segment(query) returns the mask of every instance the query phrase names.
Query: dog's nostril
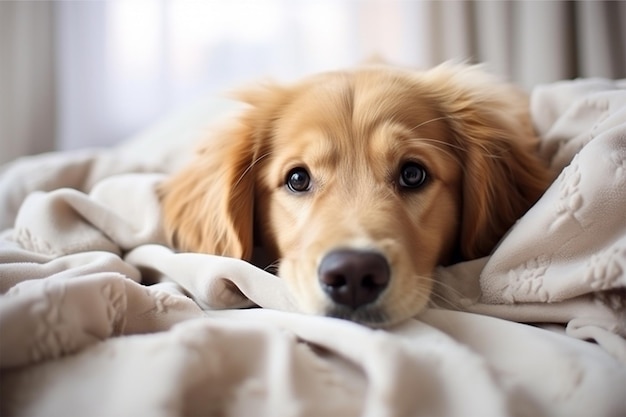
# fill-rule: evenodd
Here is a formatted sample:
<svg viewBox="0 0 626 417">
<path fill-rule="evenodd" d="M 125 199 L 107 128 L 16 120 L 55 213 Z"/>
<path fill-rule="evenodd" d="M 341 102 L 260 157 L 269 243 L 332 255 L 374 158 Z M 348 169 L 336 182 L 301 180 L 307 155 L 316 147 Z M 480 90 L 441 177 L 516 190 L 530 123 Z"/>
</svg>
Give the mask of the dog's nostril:
<svg viewBox="0 0 626 417">
<path fill-rule="evenodd" d="M 378 279 L 376 276 L 371 274 L 368 274 L 363 277 L 362 284 L 364 287 L 371 288 L 375 287 L 381 284 L 377 283 Z"/>
<path fill-rule="evenodd" d="M 376 252 L 345 249 L 330 252 L 322 259 L 318 273 L 320 284 L 324 290 L 334 302 L 354 308 L 373 302 L 387 286 L 390 278 L 390 270 L 386 259 L 380 254 Z"/>
<path fill-rule="evenodd" d="M 323 283 L 328 286 L 332 288 L 345 286 L 347 281 L 345 277 L 345 276 L 337 274 L 327 274 L 324 278 Z"/>
</svg>

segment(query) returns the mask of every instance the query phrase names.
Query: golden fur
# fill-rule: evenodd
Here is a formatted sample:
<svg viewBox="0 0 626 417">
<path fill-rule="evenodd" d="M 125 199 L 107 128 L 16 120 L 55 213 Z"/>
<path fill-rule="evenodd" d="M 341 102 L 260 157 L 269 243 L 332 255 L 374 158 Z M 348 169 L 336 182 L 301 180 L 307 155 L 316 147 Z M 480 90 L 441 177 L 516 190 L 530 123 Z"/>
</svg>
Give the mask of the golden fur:
<svg viewBox="0 0 626 417">
<path fill-rule="evenodd" d="M 255 245 L 261 245 L 278 263 L 278 275 L 285 279 L 303 312 L 346 318 L 373 326 L 389 325 L 417 314 L 428 302 L 433 286 L 432 271 L 438 265 L 485 256 L 546 188 L 547 171 L 534 152 L 536 143 L 528 117 L 526 96 L 511 86 L 498 82 L 476 67 L 446 64 L 421 72 L 380 65 L 317 75 L 290 86 L 266 85 L 242 93 L 239 98 L 251 105 L 227 131 L 203 144 L 196 159 L 161 186 L 165 228 L 174 245 L 182 250 L 211 253 L 251 260 Z M 320 285 L 320 264 L 327 254 L 340 248 L 380 253 L 389 265 L 389 281 L 376 299 L 361 306 L 339 306 Z M 397 181 L 408 161 L 426 168 L 426 182 L 414 190 Z M 285 185 L 293 168 L 302 167 L 310 174 L 310 189 L 296 193 Z"/>
</svg>

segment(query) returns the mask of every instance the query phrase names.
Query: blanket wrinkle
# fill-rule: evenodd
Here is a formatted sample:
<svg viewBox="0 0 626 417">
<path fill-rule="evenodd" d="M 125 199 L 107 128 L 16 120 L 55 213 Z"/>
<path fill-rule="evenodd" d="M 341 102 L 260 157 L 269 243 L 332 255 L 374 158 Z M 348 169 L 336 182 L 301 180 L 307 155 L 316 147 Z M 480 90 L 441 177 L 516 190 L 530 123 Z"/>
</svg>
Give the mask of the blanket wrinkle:
<svg viewBox="0 0 626 417">
<path fill-rule="evenodd" d="M 132 176 L 122 175 L 106 179 L 94 187 L 90 196 L 77 190 L 64 188 L 49 192 L 33 192 L 25 200 L 15 222 L 15 232 L 14 237 L 22 246 L 35 252 L 59 256 L 78 252 L 99 251 L 106 251 L 118 254 L 146 242 L 164 243 L 165 239 L 159 223 L 160 213 L 157 196 L 153 189 L 163 177 L 158 175 L 143 175 L 133 174 Z M 67 236 L 63 239 L 58 239 L 58 236 Z"/>
<path fill-rule="evenodd" d="M 122 312 L 126 307 L 126 295 L 119 274 L 103 273 L 96 273 L 77 278 L 69 283 L 54 276 L 36 283 L 41 285 L 19 285 L 0 299 L 0 327 L 11 334 L 11 338 L 2 337 L 0 346 L 3 353 L 0 362 L 2 366 L 16 366 L 27 363 L 56 358 L 69 353 L 74 353 L 98 340 L 103 340 L 119 333 L 123 326 L 124 316 Z M 82 313 L 87 309 L 92 313 L 88 316 Z M 25 284 L 35 283 L 26 280 Z"/>
<path fill-rule="evenodd" d="M 81 150 L 65 153 L 62 157 L 57 153 L 51 153 L 21 158 L 0 167 L 0 220 L 0 231 L 13 226 L 14 220 L 25 198 L 33 191 L 50 191 L 65 187 L 81 190 L 86 190 L 85 180 L 91 171 L 93 162 L 97 158 L 99 153 L 95 150 Z"/>
<path fill-rule="evenodd" d="M 96 272 L 112 270 L 122 274 L 126 277 L 137 282 L 141 281 L 141 274 L 136 268 L 125 262 L 118 256 L 110 252 L 89 252 L 77 253 L 57 258 L 47 259 L 39 261 L 32 259 L 28 262 L 19 262 L 8 264 L 0 264 L 0 293 L 9 295 L 17 292 L 20 288 L 30 285 L 39 285 L 38 280 L 51 278 L 59 281 L 72 279 Z M 23 255 L 25 251 L 17 252 Z"/>
<path fill-rule="evenodd" d="M 138 267 L 149 267 L 172 280 L 186 290 L 202 308 L 207 309 L 240 308 L 257 306 L 287 311 L 296 311 L 295 303 L 289 293 L 283 280 L 244 261 L 211 255 L 191 253 L 176 253 L 164 246 L 156 245 L 143 245 L 125 255 L 127 262 Z M 254 284 L 258 282 L 263 282 L 262 288 Z"/>
<path fill-rule="evenodd" d="M 203 254 L 173 252 L 163 234 L 156 185 L 187 158 L 193 143 L 206 134 L 207 121 L 219 114 L 221 105 L 207 103 L 113 149 L 49 154 L 16 161 L 0 171 L 0 415 L 180 416 L 184 415 L 343 416 L 423 415 L 434 416 L 626 416 L 626 214 L 626 82 L 595 79 L 555 83 L 536 88 L 531 96 L 531 115 L 541 139 L 540 153 L 551 165 L 555 181 L 536 204 L 510 230 L 490 256 L 436 269 L 436 290 L 430 308 L 417 318 L 381 331 L 343 320 L 299 314 L 285 281 L 242 260 Z"/>
<path fill-rule="evenodd" d="M 623 126 L 626 109 L 625 80 L 613 81 L 598 79 L 586 79 L 588 80 L 566 81 L 536 87 L 533 91 L 531 97 L 531 116 L 538 134 L 542 138 L 540 146 L 540 152 L 550 163 L 553 172 L 558 174 L 572 159 L 595 135 L 603 130 L 609 130 L 618 126 Z"/>
</svg>

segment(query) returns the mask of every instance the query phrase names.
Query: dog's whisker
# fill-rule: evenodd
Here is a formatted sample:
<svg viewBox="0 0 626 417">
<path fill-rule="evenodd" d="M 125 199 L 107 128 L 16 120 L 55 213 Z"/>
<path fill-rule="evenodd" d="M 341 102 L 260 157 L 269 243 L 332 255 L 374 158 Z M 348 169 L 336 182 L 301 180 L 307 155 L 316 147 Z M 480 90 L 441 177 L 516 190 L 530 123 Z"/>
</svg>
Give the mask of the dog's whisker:
<svg viewBox="0 0 626 417">
<path fill-rule="evenodd" d="M 426 125 L 437 121 L 444 120 L 448 120 L 452 119 L 453 120 L 458 119 L 457 117 L 449 115 L 445 115 L 427 120 L 411 128 L 410 131 L 412 132 Z"/>
<path fill-rule="evenodd" d="M 412 139 L 416 141 L 420 141 L 423 145 L 432 147 L 444 153 L 462 167 L 465 168 L 466 165 L 455 155 L 446 149 L 444 147 L 452 148 L 462 152 L 466 152 L 469 150 L 464 147 L 446 142 L 441 140 L 431 138 L 421 137 L 416 138 Z M 502 154 L 497 154 L 489 150 L 486 145 L 478 144 L 477 146 L 480 148 L 484 157 L 492 159 L 501 159 L 506 157 Z"/>
<path fill-rule="evenodd" d="M 436 147 L 444 151 L 446 150 L 443 148 L 452 148 L 463 152 L 467 152 L 467 149 L 461 146 L 441 140 L 432 138 L 424 137 L 416 137 L 411 139 L 418 142 L 435 147 Z M 438 144 L 440 146 L 434 146 Z"/>
<path fill-rule="evenodd" d="M 430 292 L 430 288 L 427 286 L 422 284 L 422 278 L 428 278 L 426 277 L 414 276 L 412 285 L 406 287 L 406 293 L 399 299 L 394 301 L 393 305 L 391 305 L 393 312 L 392 316 L 400 315 L 401 316 L 405 316 L 418 314 L 419 312 L 415 310 L 415 301 L 423 297 Z"/>
<path fill-rule="evenodd" d="M 433 292 L 429 301 L 429 304 L 435 308 L 446 309 L 462 310 L 463 305 L 459 302 L 446 297 L 438 293 Z"/>
<path fill-rule="evenodd" d="M 431 292 L 430 302 L 433 306 L 441 308 L 452 308 L 458 310 L 462 310 L 462 305 L 459 300 L 465 297 L 463 293 L 449 284 L 440 281 L 433 278 L 429 278 L 433 283 L 433 288 Z"/>
<path fill-rule="evenodd" d="M 271 150 L 270 152 L 266 152 L 266 153 L 261 155 L 252 161 L 241 174 L 237 180 L 234 185 L 234 187 L 238 186 L 243 179 L 254 167 L 258 162 L 265 158 L 266 158 L 272 154 Z"/>
<path fill-rule="evenodd" d="M 276 260 L 266 266 L 262 269 L 266 272 L 272 273 L 272 274 L 276 275 L 280 265 L 280 259 L 276 259 Z"/>
<path fill-rule="evenodd" d="M 431 148 L 443 153 L 448 157 L 456 164 L 465 169 L 465 165 L 459 156 L 444 147 L 453 148 L 463 152 L 467 152 L 467 150 L 457 145 L 451 144 L 440 140 L 429 138 L 422 137 L 418 138 L 414 138 L 413 140 L 418 141 L 427 148 Z"/>
<path fill-rule="evenodd" d="M 394 306 L 394 310 L 403 313 L 410 311 L 414 308 L 414 300 L 421 298 L 428 293 L 428 305 L 437 308 L 462 310 L 462 305 L 456 299 L 462 298 L 462 293 L 449 285 L 441 282 L 431 277 L 422 275 L 415 275 L 412 280 L 415 283 L 410 288 L 407 294 Z M 447 297 L 438 291 L 438 288 L 445 287 L 453 297 Z"/>
</svg>

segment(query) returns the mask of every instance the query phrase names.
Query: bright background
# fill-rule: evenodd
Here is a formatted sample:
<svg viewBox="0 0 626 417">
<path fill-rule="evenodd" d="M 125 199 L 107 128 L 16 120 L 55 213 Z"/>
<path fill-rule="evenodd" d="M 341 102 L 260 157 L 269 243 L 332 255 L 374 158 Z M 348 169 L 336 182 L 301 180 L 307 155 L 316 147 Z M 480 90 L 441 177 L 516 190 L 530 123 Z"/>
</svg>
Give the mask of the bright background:
<svg viewBox="0 0 626 417">
<path fill-rule="evenodd" d="M 115 144 L 177 108 L 209 95 L 217 95 L 264 78 L 287 81 L 315 72 L 355 65 L 375 57 L 405 66 L 428 67 L 449 59 L 485 62 L 492 71 L 529 89 L 537 84 L 567 78 L 596 76 L 614 78 L 625 77 L 626 3 L 595 1 L 577 2 L 523 1 L 295 0 L 120 0 L 112 1 L 0 1 L 0 164 L 25 154 Z"/>
</svg>

